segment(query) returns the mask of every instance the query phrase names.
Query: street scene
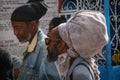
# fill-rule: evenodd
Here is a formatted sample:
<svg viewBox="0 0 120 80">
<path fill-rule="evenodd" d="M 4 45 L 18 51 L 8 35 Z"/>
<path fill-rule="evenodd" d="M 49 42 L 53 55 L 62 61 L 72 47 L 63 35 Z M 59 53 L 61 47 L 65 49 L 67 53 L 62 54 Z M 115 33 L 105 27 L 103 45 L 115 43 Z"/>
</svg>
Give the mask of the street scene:
<svg viewBox="0 0 120 80">
<path fill-rule="evenodd" d="M 120 80 L 120 0 L 0 0 L 0 56 L 1 60 L 0 61 L 0 80 Z"/>
</svg>

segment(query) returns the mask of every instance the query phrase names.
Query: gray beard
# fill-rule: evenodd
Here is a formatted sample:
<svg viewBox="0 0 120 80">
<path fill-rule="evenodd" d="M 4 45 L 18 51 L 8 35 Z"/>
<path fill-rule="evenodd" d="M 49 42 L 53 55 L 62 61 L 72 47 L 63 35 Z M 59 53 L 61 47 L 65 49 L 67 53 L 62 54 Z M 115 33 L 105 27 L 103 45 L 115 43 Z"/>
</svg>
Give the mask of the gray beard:
<svg viewBox="0 0 120 80">
<path fill-rule="evenodd" d="M 29 33 L 27 40 L 28 42 L 31 38 L 31 34 Z"/>
<path fill-rule="evenodd" d="M 20 43 L 24 43 L 29 41 L 31 39 L 31 35 L 30 32 L 26 40 L 20 42 Z"/>
<path fill-rule="evenodd" d="M 54 48 L 52 51 L 54 52 L 50 53 L 50 52 L 48 48 L 47 47 L 48 53 L 47 58 L 48 62 L 53 62 L 57 60 L 58 58 L 59 52 Z"/>
</svg>

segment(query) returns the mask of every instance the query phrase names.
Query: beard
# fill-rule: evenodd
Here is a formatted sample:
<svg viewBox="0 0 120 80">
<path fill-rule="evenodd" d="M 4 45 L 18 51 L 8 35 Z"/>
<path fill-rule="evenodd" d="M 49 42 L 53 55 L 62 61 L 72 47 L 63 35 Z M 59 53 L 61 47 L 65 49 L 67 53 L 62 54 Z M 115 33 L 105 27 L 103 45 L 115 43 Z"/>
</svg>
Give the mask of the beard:
<svg viewBox="0 0 120 80">
<path fill-rule="evenodd" d="M 24 43 L 30 40 L 31 38 L 31 34 L 29 33 L 26 39 L 23 40 L 19 40 L 20 43 Z"/>
<path fill-rule="evenodd" d="M 52 52 L 50 52 L 50 51 L 47 47 L 48 53 L 47 58 L 48 62 L 53 62 L 57 60 L 58 58 L 59 53 L 60 54 L 56 48 L 53 48 Z"/>
<path fill-rule="evenodd" d="M 27 39 L 27 41 L 30 41 L 31 37 L 31 34 L 29 32 Z"/>
</svg>

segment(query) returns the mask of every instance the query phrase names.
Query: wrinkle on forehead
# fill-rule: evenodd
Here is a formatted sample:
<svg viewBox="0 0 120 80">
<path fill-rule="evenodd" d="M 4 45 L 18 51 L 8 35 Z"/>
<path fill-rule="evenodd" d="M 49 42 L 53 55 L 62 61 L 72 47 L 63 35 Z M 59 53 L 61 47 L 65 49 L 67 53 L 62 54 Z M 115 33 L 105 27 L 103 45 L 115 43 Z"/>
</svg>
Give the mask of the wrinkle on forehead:
<svg viewBox="0 0 120 80">
<path fill-rule="evenodd" d="M 51 38 L 54 38 L 61 39 L 60 34 L 59 36 L 58 28 L 57 27 L 53 28 L 50 32 L 48 32 L 47 36 Z"/>
</svg>

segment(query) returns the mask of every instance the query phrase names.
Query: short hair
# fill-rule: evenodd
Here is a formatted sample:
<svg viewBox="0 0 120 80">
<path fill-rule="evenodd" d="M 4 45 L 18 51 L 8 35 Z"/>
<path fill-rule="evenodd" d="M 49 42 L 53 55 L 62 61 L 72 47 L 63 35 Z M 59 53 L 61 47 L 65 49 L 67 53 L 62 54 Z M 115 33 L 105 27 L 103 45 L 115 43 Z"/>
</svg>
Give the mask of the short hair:
<svg viewBox="0 0 120 80">
<path fill-rule="evenodd" d="M 65 23 L 67 21 L 64 15 L 63 15 L 59 17 L 56 17 L 52 18 L 52 19 L 49 24 L 49 30 L 50 30 L 56 27 L 62 23 Z M 51 27 L 51 25 L 52 25 L 52 26 Z"/>
</svg>

